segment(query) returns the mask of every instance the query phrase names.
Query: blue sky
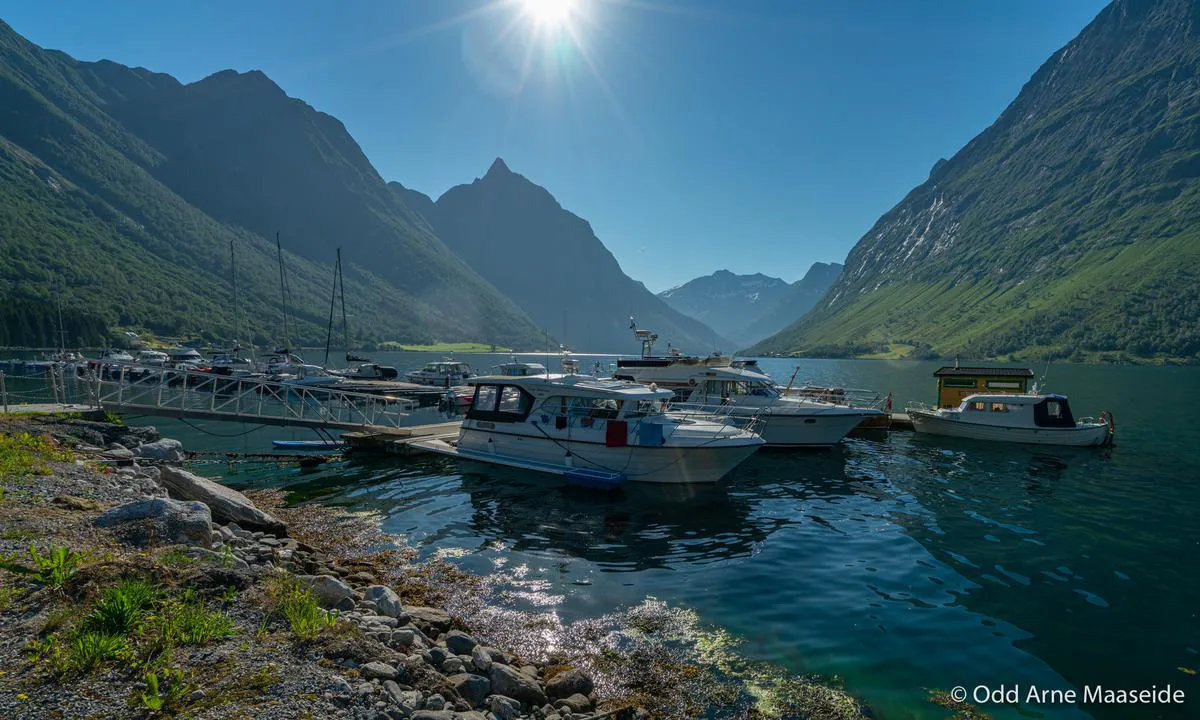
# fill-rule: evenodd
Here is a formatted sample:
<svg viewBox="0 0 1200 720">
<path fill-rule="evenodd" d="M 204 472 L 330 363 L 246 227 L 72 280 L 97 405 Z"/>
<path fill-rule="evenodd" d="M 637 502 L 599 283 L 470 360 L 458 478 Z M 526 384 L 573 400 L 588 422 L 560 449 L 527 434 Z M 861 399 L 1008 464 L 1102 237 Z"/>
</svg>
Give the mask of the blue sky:
<svg viewBox="0 0 1200 720">
<path fill-rule="evenodd" d="M 339 3 L 121 0 L 110 2 L 0 0 L 0 17 L 34 42 L 86 60 L 105 59 L 167 72 L 188 83 L 225 68 L 263 70 L 291 95 L 341 119 L 383 176 L 434 196 L 483 174 L 496 156 L 554 194 L 564 207 L 587 219 L 627 273 L 656 292 L 722 268 L 741 273 L 762 272 L 795 281 L 813 261 L 840 261 L 877 218 L 923 180 L 937 158 L 948 157 L 994 120 L 1043 61 L 1077 34 L 1105 4 L 1097 0 L 1056 0 L 856 2 L 656 0 L 575 0 L 564 22 L 538 21 L 525 0 L 349 0 Z"/>
</svg>

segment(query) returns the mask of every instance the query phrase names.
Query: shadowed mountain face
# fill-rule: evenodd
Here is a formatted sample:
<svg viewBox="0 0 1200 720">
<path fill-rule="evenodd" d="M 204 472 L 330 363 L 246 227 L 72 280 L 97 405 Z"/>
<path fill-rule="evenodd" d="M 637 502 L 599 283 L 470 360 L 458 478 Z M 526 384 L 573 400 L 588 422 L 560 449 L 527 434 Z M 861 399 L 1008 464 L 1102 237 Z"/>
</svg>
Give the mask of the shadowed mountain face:
<svg viewBox="0 0 1200 720">
<path fill-rule="evenodd" d="M 676 310 L 706 323 L 719 333 L 734 340 L 742 348 L 774 333 L 800 317 L 816 304 L 836 279 L 842 266 L 837 264 L 815 263 L 802 280 L 790 284 L 780 279 L 760 274 L 738 275 L 722 270 L 663 292 L 658 295 Z"/>
<path fill-rule="evenodd" d="M 1183 0 L 1119 0 L 1109 5 L 1071 43 L 1052 55 L 997 120 L 950 159 L 936 162 L 928 179 L 882 217 L 851 251 L 841 278 L 814 311 L 787 329 L 755 346 L 754 352 L 787 352 L 885 342 L 928 343 L 943 354 L 1074 358 L 1156 354 L 1200 361 L 1200 183 L 1200 4 Z"/>
<path fill-rule="evenodd" d="M 718 348 L 732 350 L 733 344 L 702 323 L 675 311 L 641 284 L 627 277 L 586 221 L 563 209 L 549 192 L 512 171 L 498 158 L 483 178 L 450 189 L 429 208 L 418 194 L 392 184 L 410 206 L 424 206 L 427 217 L 440 238 L 479 273 L 524 309 L 552 337 L 577 350 L 630 353 L 641 351 L 629 328 L 629 316 L 635 317 L 638 325 L 656 331 L 664 343 L 669 342 L 687 352 L 704 354 Z"/>
<path fill-rule="evenodd" d="M 93 312 L 109 324 L 141 326 L 163 333 L 205 333 L 228 338 L 233 334 L 235 308 L 230 301 L 230 242 L 235 248 L 247 322 L 261 342 L 281 339 L 279 284 L 273 237 L 280 231 L 287 254 L 291 303 L 298 317 L 298 340 L 323 341 L 334 248 L 344 248 L 347 291 L 360 340 L 473 340 L 532 347 L 541 337 L 527 316 L 445 247 L 421 218 L 390 191 L 339 121 L 289 97 L 263 73 L 224 71 L 186 86 L 168 76 L 109 62 L 80 63 L 61 53 L 37 48 L 0 22 L 0 122 L 0 210 L 6 219 L 0 232 L 0 254 L 16 259 L 0 268 L 1 291 L 14 298 L 45 298 L 53 281 L 62 281 L 68 313 Z"/>
</svg>

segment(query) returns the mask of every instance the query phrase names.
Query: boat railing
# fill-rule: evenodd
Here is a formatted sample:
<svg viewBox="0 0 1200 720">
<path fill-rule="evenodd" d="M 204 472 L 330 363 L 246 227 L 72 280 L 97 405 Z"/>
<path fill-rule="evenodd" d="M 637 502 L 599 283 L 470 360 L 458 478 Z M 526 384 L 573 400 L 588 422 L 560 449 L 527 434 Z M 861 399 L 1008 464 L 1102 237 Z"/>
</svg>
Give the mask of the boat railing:
<svg viewBox="0 0 1200 720">
<path fill-rule="evenodd" d="M 789 388 L 781 387 L 780 392 L 787 397 L 796 397 L 846 406 L 854 408 L 864 408 L 883 409 L 887 397 L 876 391 L 867 389 L 820 386 L 810 384 L 806 384 L 801 386 Z"/>
<path fill-rule="evenodd" d="M 911 401 L 905 404 L 905 411 L 910 411 L 914 410 L 928 413 L 935 412 L 935 409 L 928 405 L 927 403 L 914 401 Z"/>
<path fill-rule="evenodd" d="M 754 415 L 734 414 L 735 404 L 722 402 L 715 403 L 670 402 L 664 411 L 669 415 L 687 420 L 698 420 L 715 423 L 739 429 L 751 430 L 756 432 L 766 409 L 761 407 Z"/>
</svg>

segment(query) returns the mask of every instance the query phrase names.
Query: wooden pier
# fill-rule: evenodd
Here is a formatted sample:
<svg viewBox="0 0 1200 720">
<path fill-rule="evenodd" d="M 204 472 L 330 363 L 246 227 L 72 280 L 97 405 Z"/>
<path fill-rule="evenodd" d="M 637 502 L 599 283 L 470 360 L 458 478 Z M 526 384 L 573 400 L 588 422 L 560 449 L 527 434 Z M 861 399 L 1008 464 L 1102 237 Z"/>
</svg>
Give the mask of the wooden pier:
<svg viewBox="0 0 1200 720">
<path fill-rule="evenodd" d="M 393 455 L 412 455 L 426 452 L 413 444 L 432 439 L 450 440 L 458 438 L 461 421 L 448 422 L 396 428 L 348 432 L 341 435 L 341 439 L 346 442 L 351 453 L 357 451 Z"/>
</svg>

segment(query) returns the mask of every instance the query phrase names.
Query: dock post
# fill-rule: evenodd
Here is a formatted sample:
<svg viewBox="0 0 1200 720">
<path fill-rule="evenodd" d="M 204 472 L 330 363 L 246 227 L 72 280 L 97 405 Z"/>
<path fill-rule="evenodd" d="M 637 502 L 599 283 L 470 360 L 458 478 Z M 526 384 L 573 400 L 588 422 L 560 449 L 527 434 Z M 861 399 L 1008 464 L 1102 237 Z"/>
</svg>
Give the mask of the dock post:
<svg viewBox="0 0 1200 720">
<path fill-rule="evenodd" d="M 0 401 L 3 405 L 3 409 L 6 414 L 8 413 L 8 404 L 5 377 L 4 372 L 0 371 Z"/>
</svg>

